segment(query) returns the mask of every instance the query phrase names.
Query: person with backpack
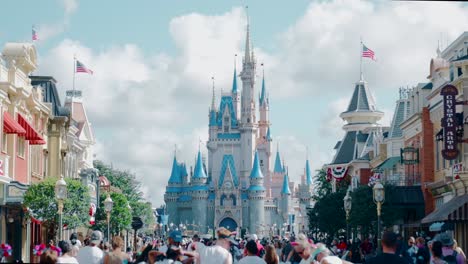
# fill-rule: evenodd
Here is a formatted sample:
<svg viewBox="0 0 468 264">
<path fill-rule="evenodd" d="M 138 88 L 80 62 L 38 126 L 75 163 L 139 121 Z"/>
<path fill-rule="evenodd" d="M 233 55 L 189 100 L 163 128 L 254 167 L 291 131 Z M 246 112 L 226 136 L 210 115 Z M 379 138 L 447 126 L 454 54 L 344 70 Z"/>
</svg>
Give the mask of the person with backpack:
<svg viewBox="0 0 468 264">
<path fill-rule="evenodd" d="M 436 241 L 440 241 L 442 245 L 442 259 L 448 263 L 449 264 L 464 264 L 466 263 L 466 259 L 460 254 L 459 255 L 457 251 L 453 250 L 454 240 L 451 233 L 447 232 L 443 232 L 443 233 L 438 234 L 435 239 Z"/>
</svg>

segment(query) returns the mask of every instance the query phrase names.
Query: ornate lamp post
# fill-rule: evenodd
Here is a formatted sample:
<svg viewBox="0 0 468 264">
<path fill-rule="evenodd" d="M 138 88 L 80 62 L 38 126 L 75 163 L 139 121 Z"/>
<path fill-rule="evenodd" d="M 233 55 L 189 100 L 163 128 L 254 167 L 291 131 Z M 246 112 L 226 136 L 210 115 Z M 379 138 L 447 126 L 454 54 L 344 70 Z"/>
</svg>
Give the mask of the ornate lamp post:
<svg viewBox="0 0 468 264">
<path fill-rule="evenodd" d="M 343 200 L 344 202 L 344 209 L 346 213 L 346 232 L 347 242 L 349 239 L 349 214 L 351 210 L 352 206 L 352 199 L 350 195 L 349 196 L 349 191 L 347 191 L 346 195 Z"/>
<path fill-rule="evenodd" d="M 107 214 L 107 225 L 108 241 L 110 241 L 110 214 L 112 210 L 113 206 L 113 202 L 111 198 L 109 193 L 108 193 L 106 198 L 103 203 L 104 203 L 105 210 Z"/>
<path fill-rule="evenodd" d="M 378 182 L 374 185 L 373 190 L 373 195 L 374 203 L 376 203 L 377 207 L 377 237 L 378 245 L 379 249 L 381 247 L 380 242 L 381 237 L 380 232 L 380 225 L 381 209 L 381 205 L 384 203 L 385 199 L 385 193 L 384 186 L 379 182 Z"/>
<path fill-rule="evenodd" d="M 67 185 L 62 175 L 61 178 L 56 182 L 55 187 L 55 193 L 56 199 L 58 203 L 59 224 L 59 240 L 63 239 L 62 238 L 62 232 L 63 226 L 62 222 L 63 204 L 64 201 L 67 197 Z"/>
</svg>

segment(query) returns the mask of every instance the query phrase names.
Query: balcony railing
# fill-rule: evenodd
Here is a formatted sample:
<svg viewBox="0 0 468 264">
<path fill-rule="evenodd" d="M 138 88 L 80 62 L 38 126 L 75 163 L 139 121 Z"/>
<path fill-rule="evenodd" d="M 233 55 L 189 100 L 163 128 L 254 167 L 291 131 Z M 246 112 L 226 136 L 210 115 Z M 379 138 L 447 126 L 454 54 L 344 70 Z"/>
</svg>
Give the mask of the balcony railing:
<svg viewBox="0 0 468 264">
<path fill-rule="evenodd" d="M 421 185 L 421 174 L 419 173 L 412 173 L 410 174 L 394 174 L 385 176 L 384 175 L 382 180 L 384 183 L 388 183 L 397 186 L 412 186 Z"/>
</svg>

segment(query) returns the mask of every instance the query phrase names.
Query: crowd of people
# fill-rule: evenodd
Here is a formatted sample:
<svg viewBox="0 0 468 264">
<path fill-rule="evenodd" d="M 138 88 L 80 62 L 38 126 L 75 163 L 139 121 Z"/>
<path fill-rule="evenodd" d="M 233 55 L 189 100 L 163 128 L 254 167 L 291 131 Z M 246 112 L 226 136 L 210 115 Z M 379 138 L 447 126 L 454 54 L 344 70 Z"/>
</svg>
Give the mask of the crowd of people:
<svg viewBox="0 0 468 264">
<path fill-rule="evenodd" d="M 235 232 L 231 232 L 225 228 L 218 228 L 216 238 L 202 238 L 195 234 L 192 238 L 183 237 L 181 232 L 176 230 L 169 233 L 166 241 L 155 239 L 144 239 L 135 253 L 129 248 L 124 252 L 124 240 L 118 236 L 113 236 L 111 244 L 103 243 L 102 233 L 98 231 L 93 231 L 88 239 L 81 243 L 73 233 L 69 241 L 61 241 L 57 244 L 60 250 L 45 250 L 40 257 L 40 263 L 54 263 L 119 264 L 124 263 L 152 264 L 156 263 L 169 264 L 193 263 L 208 264 L 341 264 L 358 263 L 381 264 L 466 264 L 466 257 L 449 232 L 440 233 L 432 239 L 428 240 L 421 237 L 410 237 L 407 242 L 403 242 L 402 237 L 392 232 L 384 232 L 381 241 L 381 250 L 377 250 L 371 240 L 365 238 L 362 243 L 358 238 L 348 244 L 345 239 L 333 240 L 330 244 L 322 243 L 316 243 L 305 235 L 301 234 L 287 238 L 274 237 L 269 239 L 265 238 L 260 240 L 255 234 L 248 235 L 243 239 L 236 238 Z"/>
</svg>

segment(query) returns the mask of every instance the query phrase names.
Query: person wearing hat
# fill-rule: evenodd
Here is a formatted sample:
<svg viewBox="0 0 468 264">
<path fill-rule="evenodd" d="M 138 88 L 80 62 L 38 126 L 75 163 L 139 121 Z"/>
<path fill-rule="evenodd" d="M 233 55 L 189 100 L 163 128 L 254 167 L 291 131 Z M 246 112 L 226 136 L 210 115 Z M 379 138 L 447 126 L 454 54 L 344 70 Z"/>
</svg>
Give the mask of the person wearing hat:
<svg viewBox="0 0 468 264">
<path fill-rule="evenodd" d="M 331 251 L 324 244 L 320 243 L 319 243 L 311 248 L 313 248 L 310 259 L 311 258 L 318 263 L 323 264 L 350 264 L 352 263 L 345 260 L 343 260 L 336 256 L 333 256 Z"/>
<path fill-rule="evenodd" d="M 101 243 L 102 239 L 102 235 L 100 231 L 95 230 L 91 233 L 89 245 L 80 249 L 78 253 L 76 258 L 78 262 L 79 263 L 98 264 L 102 263 L 103 258 L 104 256 L 103 251 L 97 246 Z"/>
<path fill-rule="evenodd" d="M 453 250 L 454 240 L 450 232 L 444 232 L 437 235 L 434 240 L 439 241 L 442 243 L 442 259 L 449 263 L 450 264 L 464 264 L 466 263 L 466 259 L 460 254 L 459 255 L 457 251 Z"/>
<path fill-rule="evenodd" d="M 177 230 L 174 230 L 170 232 L 168 239 L 168 243 L 166 246 L 166 244 L 160 247 L 158 251 L 164 253 L 168 250 L 168 247 L 173 246 L 179 247 L 181 242 L 182 242 L 182 234 L 181 232 Z"/>
<path fill-rule="evenodd" d="M 200 250 L 197 259 L 197 263 L 208 264 L 233 264 L 233 259 L 230 252 L 231 244 L 238 244 L 231 236 L 231 232 L 222 226 L 221 228 L 217 229 L 217 235 L 218 239 L 216 241 L 214 245 L 206 247 Z"/>
</svg>

